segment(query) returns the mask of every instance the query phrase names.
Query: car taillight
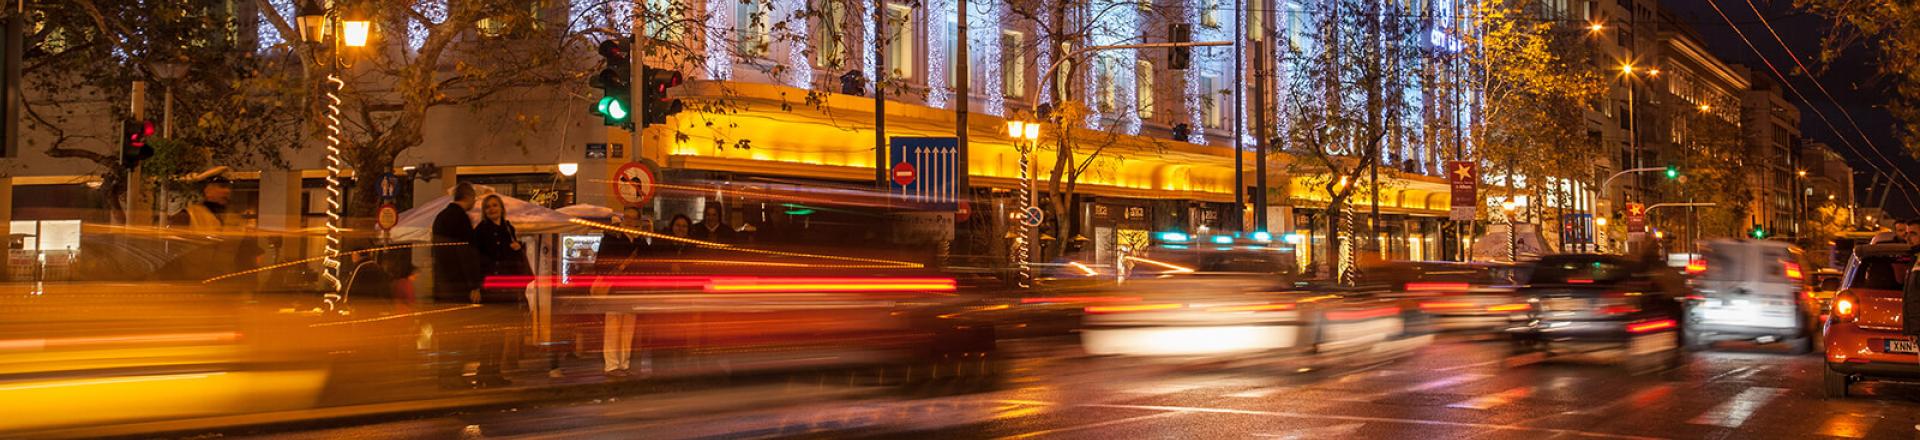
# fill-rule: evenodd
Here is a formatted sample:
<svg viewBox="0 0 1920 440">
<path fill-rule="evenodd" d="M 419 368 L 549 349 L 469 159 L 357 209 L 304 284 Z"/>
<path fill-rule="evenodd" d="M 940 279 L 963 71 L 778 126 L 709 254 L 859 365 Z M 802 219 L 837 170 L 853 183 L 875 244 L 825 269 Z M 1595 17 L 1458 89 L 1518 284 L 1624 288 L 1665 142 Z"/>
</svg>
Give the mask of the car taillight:
<svg viewBox="0 0 1920 440">
<path fill-rule="evenodd" d="M 1435 282 L 1412 282 L 1405 285 L 1406 291 L 1454 291 L 1467 290 L 1472 287 L 1467 283 Z"/>
<path fill-rule="evenodd" d="M 1084 308 L 1085 312 L 1089 314 L 1102 314 L 1142 312 L 1180 309 L 1186 306 L 1182 304 L 1142 304 L 1138 305 L 1100 306 Z"/>
<path fill-rule="evenodd" d="M 1784 276 L 1792 280 L 1803 280 L 1803 274 L 1800 264 L 1793 262 L 1783 262 L 1784 270 Z"/>
<path fill-rule="evenodd" d="M 1708 269 L 1707 262 L 1703 260 L 1694 259 L 1696 260 L 1690 260 L 1685 267 L 1685 273 L 1689 275 L 1696 275 L 1704 272 Z"/>
<path fill-rule="evenodd" d="M 1857 315 L 1857 310 L 1858 302 L 1857 297 L 1850 293 L 1841 293 L 1833 297 L 1831 315 L 1835 322 L 1847 322 L 1853 320 Z"/>
<path fill-rule="evenodd" d="M 1613 305 L 1608 305 L 1599 309 L 1599 313 L 1606 315 L 1619 315 L 1635 313 L 1640 311 L 1640 308 L 1635 305 L 1629 304 L 1615 304 Z"/>
<path fill-rule="evenodd" d="M 1663 319 L 1659 320 L 1643 321 L 1628 324 L 1627 329 L 1628 333 L 1637 334 L 1648 333 L 1677 327 L 1677 322 L 1670 319 Z"/>
</svg>

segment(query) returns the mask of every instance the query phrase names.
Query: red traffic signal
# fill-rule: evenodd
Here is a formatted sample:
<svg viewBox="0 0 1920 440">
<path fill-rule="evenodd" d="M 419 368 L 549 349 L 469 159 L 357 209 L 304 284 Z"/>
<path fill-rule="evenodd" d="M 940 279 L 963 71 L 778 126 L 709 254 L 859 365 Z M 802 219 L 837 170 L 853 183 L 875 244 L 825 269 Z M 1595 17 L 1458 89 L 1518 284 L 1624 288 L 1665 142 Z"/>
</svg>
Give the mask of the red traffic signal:
<svg viewBox="0 0 1920 440">
<path fill-rule="evenodd" d="M 122 157 L 124 165 L 131 167 L 136 165 L 143 160 L 152 157 L 154 151 L 148 144 L 149 138 L 155 134 L 155 126 L 151 121 L 143 120 L 128 121 L 123 124 L 122 145 Z"/>
</svg>

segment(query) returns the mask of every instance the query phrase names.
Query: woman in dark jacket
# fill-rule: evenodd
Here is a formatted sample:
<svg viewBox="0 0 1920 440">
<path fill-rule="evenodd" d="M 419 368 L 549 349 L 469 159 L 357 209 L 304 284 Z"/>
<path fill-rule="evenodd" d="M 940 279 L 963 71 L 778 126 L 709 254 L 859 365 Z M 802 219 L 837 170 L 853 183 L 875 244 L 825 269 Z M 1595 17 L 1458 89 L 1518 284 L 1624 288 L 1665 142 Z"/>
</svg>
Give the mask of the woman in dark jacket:
<svg viewBox="0 0 1920 440">
<path fill-rule="evenodd" d="M 505 209 L 503 201 L 499 195 L 489 195 L 482 202 L 482 220 L 475 226 L 472 244 L 484 258 L 485 267 L 481 268 L 490 278 L 483 293 L 485 302 L 516 302 L 523 297 L 525 283 L 511 282 L 521 280 L 530 281 L 531 270 L 522 245 L 517 238 L 517 230 L 511 222 L 505 218 Z"/>
</svg>

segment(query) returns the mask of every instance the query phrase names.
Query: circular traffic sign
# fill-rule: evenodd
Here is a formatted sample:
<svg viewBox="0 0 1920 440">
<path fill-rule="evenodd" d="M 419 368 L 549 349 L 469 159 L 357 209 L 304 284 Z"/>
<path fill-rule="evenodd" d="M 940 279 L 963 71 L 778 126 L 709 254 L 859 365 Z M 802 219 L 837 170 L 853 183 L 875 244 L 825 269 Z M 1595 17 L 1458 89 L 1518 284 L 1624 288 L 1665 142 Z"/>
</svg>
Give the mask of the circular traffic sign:
<svg viewBox="0 0 1920 440">
<path fill-rule="evenodd" d="M 381 205 L 376 215 L 377 225 L 383 230 L 391 230 L 397 225 L 398 219 L 398 212 L 396 208 L 393 204 L 388 203 Z"/>
<path fill-rule="evenodd" d="M 657 179 L 652 167 L 649 163 L 642 161 L 637 161 L 624 164 L 617 168 L 614 174 L 614 193 L 625 203 L 631 205 L 637 205 L 649 202 L 656 190 L 655 185 Z"/>
<path fill-rule="evenodd" d="M 1037 207 L 1026 207 L 1021 213 L 1021 223 L 1030 227 L 1036 227 L 1041 225 L 1043 221 L 1043 212 Z"/>
<path fill-rule="evenodd" d="M 901 162 L 893 166 L 891 170 L 892 180 L 899 185 L 904 186 L 912 184 L 917 178 L 917 170 L 913 165 L 907 162 Z"/>
<path fill-rule="evenodd" d="M 972 211 L 968 202 L 964 200 L 959 200 L 955 210 L 955 214 L 956 221 L 965 222 L 970 218 Z"/>
</svg>

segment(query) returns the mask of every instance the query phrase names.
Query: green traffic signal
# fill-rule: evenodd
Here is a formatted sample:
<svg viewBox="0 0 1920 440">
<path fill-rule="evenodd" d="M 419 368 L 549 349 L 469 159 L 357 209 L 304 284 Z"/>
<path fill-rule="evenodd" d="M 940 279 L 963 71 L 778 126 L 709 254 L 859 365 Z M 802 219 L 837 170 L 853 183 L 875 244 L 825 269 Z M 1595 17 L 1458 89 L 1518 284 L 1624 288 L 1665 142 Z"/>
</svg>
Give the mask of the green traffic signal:
<svg viewBox="0 0 1920 440">
<path fill-rule="evenodd" d="M 625 122 L 629 115 L 628 104 L 615 96 L 605 96 L 600 99 L 595 108 L 599 114 L 603 116 L 608 124 L 617 124 Z"/>
<path fill-rule="evenodd" d="M 1671 179 L 1676 179 L 1680 176 L 1680 172 L 1677 166 L 1668 166 L 1665 171 L 1666 178 Z"/>
<path fill-rule="evenodd" d="M 1762 227 L 1756 226 L 1751 232 L 1751 236 L 1756 239 L 1764 239 L 1766 236 L 1766 232 Z"/>
</svg>

